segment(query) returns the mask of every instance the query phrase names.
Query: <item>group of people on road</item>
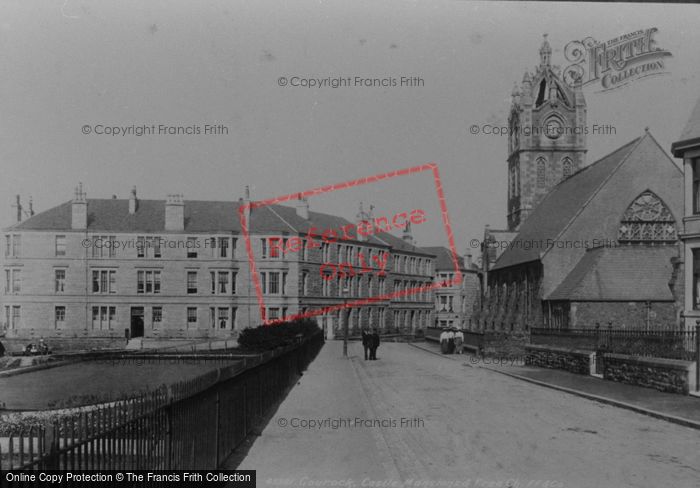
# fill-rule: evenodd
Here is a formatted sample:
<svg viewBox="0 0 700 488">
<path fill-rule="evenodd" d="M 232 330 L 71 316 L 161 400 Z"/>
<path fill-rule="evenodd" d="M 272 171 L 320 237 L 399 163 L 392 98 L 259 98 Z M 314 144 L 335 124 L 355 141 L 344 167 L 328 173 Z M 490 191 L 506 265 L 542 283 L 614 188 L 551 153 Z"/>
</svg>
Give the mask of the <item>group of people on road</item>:
<svg viewBox="0 0 700 488">
<path fill-rule="evenodd" d="M 39 344 L 30 343 L 25 347 L 24 352 L 24 356 L 37 355 L 44 355 L 51 354 L 51 351 L 48 345 L 44 342 L 43 338 L 39 340 Z"/>
<path fill-rule="evenodd" d="M 463 354 L 464 334 L 460 329 L 452 328 L 446 328 L 440 335 L 440 346 L 442 354 Z"/>
<path fill-rule="evenodd" d="M 380 344 L 380 337 L 378 332 L 376 328 L 373 328 L 371 332 L 366 328 L 362 330 L 362 343 L 364 351 L 364 360 L 377 360 L 376 351 Z"/>
</svg>

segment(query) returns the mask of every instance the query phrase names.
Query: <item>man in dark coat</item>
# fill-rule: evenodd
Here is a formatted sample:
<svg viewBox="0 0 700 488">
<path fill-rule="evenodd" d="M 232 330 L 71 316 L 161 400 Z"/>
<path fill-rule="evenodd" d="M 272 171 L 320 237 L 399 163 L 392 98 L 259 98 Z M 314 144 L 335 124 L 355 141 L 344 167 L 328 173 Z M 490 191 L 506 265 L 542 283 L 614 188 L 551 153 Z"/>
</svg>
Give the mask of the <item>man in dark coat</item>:
<svg viewBox="0 0 700 488">
<path fill-rule="evenodd" d="M 372 332 L 370 336 L 370 360 L 377 360 L 376 353 L 377 349 L 380 344 L 380 337 L 378 333 L 376 327 Z"/>
<path fill-rule="evenodd" d="M 364 359 L 368 361 L 368 356 L 370 348 L 370 344 L 371 336 L 370 332 L 367 329 L 363 328 L 362 331 L 362 343 L 364 351 Z"/>
</svg>

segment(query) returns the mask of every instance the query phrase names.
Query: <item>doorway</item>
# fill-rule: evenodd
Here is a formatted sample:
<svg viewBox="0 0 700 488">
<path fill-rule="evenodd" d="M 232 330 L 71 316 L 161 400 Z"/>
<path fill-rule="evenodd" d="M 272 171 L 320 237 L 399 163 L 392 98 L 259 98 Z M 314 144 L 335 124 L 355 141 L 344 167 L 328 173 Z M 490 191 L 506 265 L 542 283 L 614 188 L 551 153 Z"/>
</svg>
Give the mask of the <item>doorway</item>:
<svg viewBox="0 0 700 488">
<path fill-rule="evenodd" d="M 131 338 L 139 337 L 143 337 L 144 333 L 144 307 L 132 307 L 131 310 L 130 333 Z"/>
</svg>

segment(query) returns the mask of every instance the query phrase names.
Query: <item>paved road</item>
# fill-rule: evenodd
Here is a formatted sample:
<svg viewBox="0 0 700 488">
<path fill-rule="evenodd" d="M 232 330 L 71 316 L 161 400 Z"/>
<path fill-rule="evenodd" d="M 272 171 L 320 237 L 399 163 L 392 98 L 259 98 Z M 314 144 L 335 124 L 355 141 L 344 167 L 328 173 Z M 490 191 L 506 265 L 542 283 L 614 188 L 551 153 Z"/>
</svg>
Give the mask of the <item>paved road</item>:
<svg viewBox="0 0 700 488">
<path fill-rule="evenodd" d="M 361 361 L 359 346 L 352 345 L 353 360 L 349 361 L 340 358 L 340 343 L 328 343 L 301 382 L 287 399 L 249 453 L 241 468 L 258 469 L 259 486 L 364 486 L 382 486 L 555 487 L 700 487 L 700 437 L 698 431 L 541 387 L 478 368 L 474 368 L 404 344 L 382 344 L 378 362 Z M 295 417 L 304 419 L 347 418 L 380 419 L 385 427 L 324 427 L 314 430 L 278 426 L 279 419 Z M 401 427 L 401 418 L 420 420 Z"/>
</svg>

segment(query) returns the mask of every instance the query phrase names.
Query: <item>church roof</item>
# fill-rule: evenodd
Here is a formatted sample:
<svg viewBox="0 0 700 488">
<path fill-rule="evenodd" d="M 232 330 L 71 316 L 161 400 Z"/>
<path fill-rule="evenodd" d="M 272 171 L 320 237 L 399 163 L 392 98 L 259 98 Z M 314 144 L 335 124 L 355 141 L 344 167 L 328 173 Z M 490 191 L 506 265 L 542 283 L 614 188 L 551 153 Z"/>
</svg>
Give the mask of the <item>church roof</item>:
<svg viewBox="0 0 700 488">
<path fill-rule="evenodd" d="M 691 115 L 678 141 L 673 143 L 671 147 L 671 150 L 674 156 L 681 157 L 684 149 L 693 146 L 700 146 L 700 98 L 695 106 Z"/>
<path fill-rule="evenodd" d="M 542 253 L 546 252 L 547 240 L 555 240 L 595 194 L 607 179 L 635 148 L 641 138 L 637 138 L 590 165 L 585 167 L 552 188 L 521 226 L 519 232 L 505 251 L 501 254 L 493 268 L 498 269 L 540 259 Z"/>
<path fill-rule="evenodd" d="M 545 299 L 550 300 L 585 301 L 674 301 L 674 297 L 669 285 L 672 274 L 672 258 L 678 255 L 677 247 L 673 245 L 641 246 L 636 245 L 596 248 L 588 250 L 562 283 Z"/>
</svg>

